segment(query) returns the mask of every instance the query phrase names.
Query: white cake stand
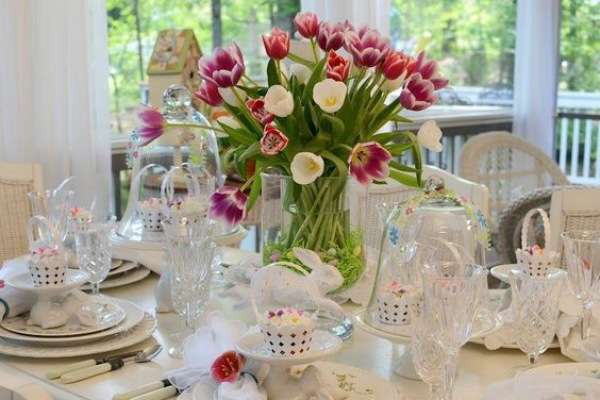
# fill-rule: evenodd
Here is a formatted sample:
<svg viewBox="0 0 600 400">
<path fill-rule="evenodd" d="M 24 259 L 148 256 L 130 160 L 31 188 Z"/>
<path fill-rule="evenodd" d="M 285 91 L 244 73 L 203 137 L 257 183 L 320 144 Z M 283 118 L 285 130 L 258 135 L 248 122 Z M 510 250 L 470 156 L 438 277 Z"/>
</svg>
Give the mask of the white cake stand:
<svg viewBox="0 0 600 400">
<path fill-rule="evenodd" d="M 290 375 L 289 367 L 311 363 L 336 353 L 341 349 L 343 343 L 341 339 L 329 332 L 322 330 L 316 330 L 313 334 L 313 339 L 310 351 L 298 356 L 274 356 L 267 348 L 265 344 L 263 334 L 256 329 L 252 329 L 240 339 L 236 346 L 236 350 L 247 358 L 261 362 L 267 363 L 271 366 L 268 377 L 264 384 L 267 391 L 269 400 L 287 400 L 298 397 L 306 393 L 306 387 L 297 379 L 292 378 Z M 317 368 L 316 379 L 320 379 L 321 372 L 318 367 L 312 366 L 313 369 Z"/>
<path fill-rule="evenodd" d="M 63 299 L 74 289 L 82 286 L 89 278 L 89 274 L 82 270 L 67 269 L 65 276 L 65 280 L 62 285 L 34 286 L 32 278 L 30 273 L 20 273 L 9 276 L 6 280 L 6 284 L 17 289 L 33 293 L 37 296 L 37 300 L 31 309 L 30 315 L 38 315 L 43 317 L 50 328 L 60 325 L 53 320 L 62 320 L 64 312 L 58 304 Z"/>
</svg>

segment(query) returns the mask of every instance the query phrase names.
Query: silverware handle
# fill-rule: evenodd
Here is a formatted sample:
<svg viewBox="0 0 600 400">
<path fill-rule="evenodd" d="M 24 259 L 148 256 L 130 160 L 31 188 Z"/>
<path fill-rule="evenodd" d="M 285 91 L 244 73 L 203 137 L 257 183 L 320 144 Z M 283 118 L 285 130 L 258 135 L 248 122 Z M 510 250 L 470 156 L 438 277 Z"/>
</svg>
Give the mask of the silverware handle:
<svg viewBox="0 0 600 400">
<path fill-rule="evenodd" d="M 174 386 L 171 386 L 160 389 L 132 398 L 131 400 L 165 400 L 177 395 L 177 390 Z"/>
<path fill-rule="evenodd" d="M 167 384 L 163 381 L 158 381 L 141 386 L 133 390 L 123 393 L 114 395 L 112 400 L 130 400 L 138 396 L 151 392 L 164 388 Z"/>
<path fill-rule="evenodd" d="M 46 378 L 52 380 L 60 378 L 64 374 L 84 368 L 91 367 L 96 365 L 96 361 L 92 359 L 88 359 L 90 360 L 85 360 L 80 362 L 69 364 L 61 368 L 58 368 L 50 371 L 46 374 Z"/>
<path fill-rule="evenodd" d="M 110 363 L 101 364 L 79 370 L 67 373 L 61 376 L 60 382 L 64 384 L 73 383 L 105 373 L 111 371 L 112 367 Z"/>
</svg>

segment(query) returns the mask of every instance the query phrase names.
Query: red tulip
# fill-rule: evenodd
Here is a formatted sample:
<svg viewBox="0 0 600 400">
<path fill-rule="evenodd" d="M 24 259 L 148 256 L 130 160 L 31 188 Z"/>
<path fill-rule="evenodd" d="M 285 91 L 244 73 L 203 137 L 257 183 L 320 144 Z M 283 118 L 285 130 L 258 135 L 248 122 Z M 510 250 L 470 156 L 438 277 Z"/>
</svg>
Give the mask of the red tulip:
<svg viewBox="0 0 600 400">
<path fill-rule="evenodd" d="M 366 143 L 359 143 L 353 148 L 348 161 L 350 165 L 350 173 L 360 184 L 367 185 L 374 180 L 385 180 L 389 175 L 389 163 L 392 157 L 388 150 L 376 142 L 368 142 Z"/>
<path fill-rule="evenodd" d="M 205 80 L 201 83 L 199 89 L 193 94 L 209 105 L 214 106 L 218 106 L 222 104 L 223 100 L 220 94 L 219 95 L 218 87 L 214 84 L 209 81 Z"/>
<path fill-rule="evenodd" d="M 210 202 L 209 215 L 213 218 L 223 220 L 231 225 L 235 225 L 246 217 L 246 208 L 245 208 L 248 197 L 238 188 L 230 186 L 223 186 L 211 195 Z"/>
<path fill-rule="evenodd" d="M 280 60 L 284 58 L 288 55 L 290 47 L 290 34 L 287 32 L 275 27 L 272 31 L 270 35 L 262 35 L 262 38 L 265 49 L 268 56 L 273 59 Z"/>
<path fill-rule="evenodd" d="M 245 66 L 242 54 L 238 46 L 235 43 L 227 49 L 220 48 L 216 48 L 211 56 L 203 56 L 198 62 L 200 76 L 204 79 L 222 88 L 234 86 L 239 82 L 245 70 Z"/>
<path fill-rule="evenodd" d="M 437 61 L 433 60 L 427 60 L 424 52 L 420 52 L 417 57 L 414 68 L 414 73 L 420 73 L 422 79 L 431 81 L 434 86 L 434 89 L 437 90 L 441 89 L 447 86 L 448 80 L 444 78 L 439 74 Z"/>
<path fill-rule="evenodd" d="M 368 29 L 357 32 L 350 32 L 348 35 L 348 46 L 353 56 L 354 64 L 361 67 L 374 67 L 380 64 L 386 56 L 390 50 L 388 41 L 381 36 L 376 30 Z"/>
<path fill-rule="evenodd" d="M 395 51 L 390 51 L 379 68 L 387 80 L 395 80 L 401 77 L 409 77 L 414 71 L 416 64 L 415 60 L 411 57 L 401 52 Z"/>
<path fill-rule="evenodd" d="M 350 69 L 350 61 L 343 57 L 339 55 L 334 51 L 330 50 L 328 54 L 326 69 L 327 67 L 327 77 L 333 79 L 337 81 L 345 81 L 349 75 Z"/>
<path fill-rule="evenodd" d="M 333 24 L 326 22 L 321 22 L 319 25 L 317 40 L 320 48 L 325 51 L 333 50 L 337 50 L 343 46 L 345 41 L 345 36 L 346 28 L 343 23 L 339 23 Z"/>
<path fill-rule="evenodd" d="M 243 355 L 239 354 L 234 351 L 229 351 L 219 356 L 213 363 L 211 367 L 211 375 L 216 382 L 221 383 L 226 382 L 233 383 L 237 380 L 245 363 L 245 359 Z"/>
<path fill-rule="evenodd" d="M 246 105 L 249 110 L 255 119 L 261 123 L 262 125 L 266 125 L 273 121 L 274 115 L 266 111 L 265 107 L 265 103 L 263 98 L 258 98 L 256 99 L 251 99 L 246 101 Z"/>
<path fill-rule="evenodd" d="M 289 139 L 279 130 L 275 126 L 271 125 L 267 125 L 264 129 L 263 135 L 260 141 L 261 153 L 265 155 L 277 155 L 287 147 Z"/>
<path fill-rule="evenodd" d="M 422 79 L 420 73 L 414 73 L 408 80 L 405 87 L 400 94 L 400 101 L 402 106 L 407 109 L 415 111 L 420 111 L 429 107 L 437 101 L 437 97 L 434 93 L 435 88 L 433 83 L 431 81 Z"/>
<path fill-rule="evenodd" d="M 140 146 L 145 146 L 162 135 L 166 125 L 166 121 L 158 109 L 148 106 L 142 106 L 138 112 L 138 117 L 141 123 L 141 127 L 136 130 L 141 139 Z"/>
<path fill-rule="evenodd" d="M 318 33 L 319 23 L 317 15 L 311 12 L 306 12 L 304 13 L 299 13 L 295 16 L 294 21 L 296 27 L 299 34 L 305 38 L 310 39 L 315 37 Z"/>
</svg>

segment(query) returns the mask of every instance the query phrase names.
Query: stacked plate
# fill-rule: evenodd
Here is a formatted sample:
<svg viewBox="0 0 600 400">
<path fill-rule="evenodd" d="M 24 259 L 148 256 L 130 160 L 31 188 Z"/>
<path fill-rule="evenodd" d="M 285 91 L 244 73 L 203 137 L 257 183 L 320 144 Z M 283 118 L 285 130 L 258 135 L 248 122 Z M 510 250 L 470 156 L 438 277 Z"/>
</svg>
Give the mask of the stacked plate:
<svg viewBox="0 0 600 400">
<path fill-rule="evenodd" d="M 0 354 L 34 358 L 60 358 L 81 356 L 108 352 L 131 346 L 150 338 L 156 326 L 156 319 L 131 302 L 119 299 L 107 297 L 103 300 L 111 311 L 111 317 L 92 327 L 76 324 L 67 324 L 57 328 L 45 329 L 27 324 L 28 314 L 6 319 L 0 322 Z"/>
<path fill-rule="evenodd" d="M 145 279 L 151 272 L 148 268 L 136 262 L 117 259 L 113 259 L 110 271 L 107 278 L 100 284 L 100 289 L 109 289 L 128 285 Z M 83 285 L 83 290 L 90 290 L 89 284 Z"/>
</svg>

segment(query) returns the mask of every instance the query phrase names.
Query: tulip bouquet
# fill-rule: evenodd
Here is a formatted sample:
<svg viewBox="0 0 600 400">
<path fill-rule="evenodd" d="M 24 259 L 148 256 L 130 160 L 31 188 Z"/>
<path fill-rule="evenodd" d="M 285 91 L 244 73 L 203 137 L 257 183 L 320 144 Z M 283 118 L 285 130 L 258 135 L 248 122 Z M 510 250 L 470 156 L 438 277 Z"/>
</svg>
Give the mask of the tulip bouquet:
<svg viewBox="0 0 600 400">
<path fill-rule="evenodd" d="M 235 164 L 245 183 L 241 188 L 223 186 L 211 197 L 211 214 L 234 224 L 242 220 L 256 201 L 261 191 L 261 172 L 275 168 L 289 179 L 283 203 L 292 216 L 289 228 L 263 252 L 267 261 L 290 257 L 292 247 L 303 247 L 315 250 L 338 267 L 346 280 L 345 286 L 351 285 L 362 273 L 360 234 L 349 229 L 348 214 L 340 209 L 349 175 L 361 184 L 379 183 L 390 177 L 406 185 L 421 186 L 421 145 L 426 137 L 438 138 L 428 145 L 439 152 L 439 130 L 435 125 L 417 136 L 410 132 L 384 128 L 392 121 L 409 121 L 398 115 L 403 108 L 416 111 L 427 109 L 438 100 L 435 91 L 446 86 L 448 81 L 439 75 L 436 62 L 427 59 L 424 53 L 413 56 L 392 49 L 388 41 L 375 30 L 365 27 L 356 30 L 350 23 L 320 22 L 314 13 L 300 13 L 295 18 L 295 24 L 302 39 L 296 46 L 304 51 L 290 52 L 290 34 L 277 28 L 262 37 L 265 50 L 270 59 L 266 69 L 266 85 L 259 84 L 246 75 L 243 55 L 236 44 L 228 48 L 219 48 L 199 61 L 199 73 L 203 81 L 195 96 L 211 106 L 222 105 L 231 115 L 218 119 L 219 128 L 226 133 L 232 146 L 225 157 Z M 406 152 L 411 153 L 415 165 L 406 165 L 397 161 Z M 400 94 L 394 99 L 389 99 L 389 93 L 397 89 Z"/>
</svg>

